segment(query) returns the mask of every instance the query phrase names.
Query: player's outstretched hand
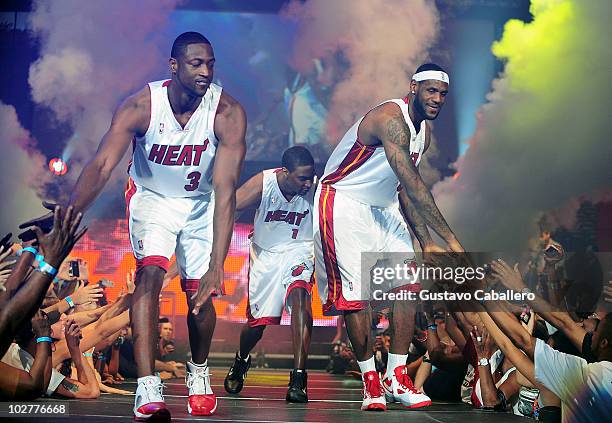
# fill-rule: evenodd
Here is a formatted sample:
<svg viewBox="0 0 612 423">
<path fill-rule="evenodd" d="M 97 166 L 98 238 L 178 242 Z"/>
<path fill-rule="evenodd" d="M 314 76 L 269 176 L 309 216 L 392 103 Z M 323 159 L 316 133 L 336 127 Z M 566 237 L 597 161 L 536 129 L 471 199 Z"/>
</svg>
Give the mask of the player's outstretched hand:
<svg viewBox="0 0 612 423">
<path fill-rule="evenodd" d="M 448 251 L 451 252 L 459 253 L 463 253 L 466 251 L 465 250 L 458 240 L 455 239 L 449 242 L 448 243 Z"/>
<path fill-rule="evenodd" d="M 57 204 L 44 201 L 42 203 L 43 207 L 51 211 L 41 216 L 27 221 L 19 225 L 19 229 L 26 229 L 17 236 L 23 242 L 27 242 L 36 239 L 36 235 L 33 227 L 37 227 L 41 229 L 44 234 L 50 232 L 53 227 L 54 213 Z"/>
<path fill-rule="evenodd" d="M 41 251 L 45 258 L 46 262 L 57 268 L 70 252 L 78 240 L 83 236 L 87 229 L 86 227 L 79 230 L 79 225 L 82 218 L 82 213 L 74 213 L 74 208 L 70 205 L 64 213 L 61 206 L 55 206 L 53 224 L 51 231 L 45 234 L 41 228 L 35 225 L 34 229 Z"/>
<path fill-rule="evenodd" d="M 209 269 L 200 280 L 198 291 L 190 298 L 195 301 L 192 313 L 195 315 L 199 314 L 200 309 L 204 303 L 208 300 L 209 297 L 215 293 L 220 292 L 224 276 L 223 266 L 218 269 L 214 269 L 210 268 Z"/>
</svg>

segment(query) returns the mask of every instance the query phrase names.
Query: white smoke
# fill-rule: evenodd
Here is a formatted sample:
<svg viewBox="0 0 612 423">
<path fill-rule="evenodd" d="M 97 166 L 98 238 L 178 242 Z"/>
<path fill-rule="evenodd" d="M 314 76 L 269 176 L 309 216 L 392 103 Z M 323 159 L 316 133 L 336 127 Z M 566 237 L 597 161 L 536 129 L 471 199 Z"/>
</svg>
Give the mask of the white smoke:
<svg viewBox="0 0 612 423">
<path fill-rule="evenodd" d="M 85 163 L 93 156 L 103 135 L 109 127 L 113 112 L 124 98 L 142 88 L 148 80 L 157 79 L 166 74 L 171 38 L 166 32 L 167 19 L 179 0 L 165 0 L 152 2 L 143 0 L 114 0 L 98 1 L 59 0 L 51 2 L 36 1 L 30 18 L 34 34 L 41 40 L 41 57 L 30 66 L 29 81 L 34 101 L 51 109 L 59 120 L 70 125 L 73 134 L 64 150 L 70 152 L 70 180 L 66 185 L 71 186 Z M 115 176 L 115 182 L 125 183 L 125 173 L 117 169 Z M 112 182 L 106 189 L 118 189 Z M 125 168 L 125 163 L 118 166 Z"/>
<path fill-rule="evenodd" d="M 2 130 L 0 134 L 0 177 L 2 189 L 1 198 L 3 199 L 0 226 L 1 236 L 8 232 L 18 233 L 17 227 L 21 223 L 40 214 L 41 209 L 39 195 L 42 191 L 45 183 L 50 181 L 50 173 L 46 167 L 47 165 L 45 157 L 36 150 L 35 142 L 31 137 L 30 133 L 21 126 L 14 107 L 0 102 L 0 126 Z"/>
<path fill-rule="evenodd" d="M 434 2 L 423 0 L 375 0 L 363 1 L 341 0 L 308 0 L 304 2 L 293 1 L 284 11 L 285 16 L 297 20 L 298 30 L 295 42 L 292 64 L 300 72 L 309 73 L 314 65 L 314 59 L 323 59 L 331 63 L 335 70 L 344 69 L 340 81 L 335 85 L 327 118 L 328 138 L 333 145 L 337 144 L 348 128 L 361 116 L 382 101 L 391 98 L 401 98 L 408 93 L 412 74 L 428 57 L 427 52 L 436 40 L 439 30 L 439 16 Z M 421 172 L 428 183 L 438 179 L 437 173 L 424 160 L 421 166 Z M 434 154 L 437 149 L 433 145 L 426 157 Z"/>
</svg>

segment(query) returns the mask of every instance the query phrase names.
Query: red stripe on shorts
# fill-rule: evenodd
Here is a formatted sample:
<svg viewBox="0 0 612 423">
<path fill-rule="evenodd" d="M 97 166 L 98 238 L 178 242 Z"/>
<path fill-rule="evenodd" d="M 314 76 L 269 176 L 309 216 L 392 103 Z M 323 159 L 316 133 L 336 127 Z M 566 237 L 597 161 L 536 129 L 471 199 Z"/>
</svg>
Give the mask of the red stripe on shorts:
<svg viewBox="0 0 612 423">
<path fill-rule="evenodd" d="M 323 305 L 324 311 L 330 311 L 333 305 L 339 310 L 359 310 L 365 308 L 367 303 L 363 301 L 347 301 L 342 294 L 342 282 L 341 273 L 338 264 L 336 253 L 334 237 L 333 214 L 335 194 L 336 190 L 332 186 L 325 184 L 322 188 L 321 194 L 319 200 L 319 221 L 322 247 L 328 286 L 328 294 L 326 304 Z"/>
<path fill-rule="evenodd" d="M 161 268 L 167 272 L 169 265 L 169 259 L 163 256 L 154 255 L 150 256 L 147 256 L 141 259 L 137 259 L 136 264 L 136 273 L 146 266 L 156 266 Z"/>
</svg>

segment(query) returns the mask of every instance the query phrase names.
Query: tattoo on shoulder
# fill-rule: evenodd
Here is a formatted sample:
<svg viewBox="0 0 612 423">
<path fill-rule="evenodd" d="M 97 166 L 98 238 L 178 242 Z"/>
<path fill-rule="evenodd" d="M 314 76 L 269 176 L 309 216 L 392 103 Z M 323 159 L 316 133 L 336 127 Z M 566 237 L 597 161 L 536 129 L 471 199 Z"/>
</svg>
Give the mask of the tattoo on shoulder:
<svg viewBox="0 0 612 423">
<path fill-rule="evenodd" d="M 410 131 L 403 117 L 398 116 L 388 120 L 386 127 L 386 131 L 387 139 L 391 142 L 397 145 L 402 146 L 410 146 Z"/>
<path fill-rule="evenodd" d="M 74 393 L 78 392 L 79 388 L 75 383 L 71 382 L 68 378 L 64 378 L 62 382 L 61 383 L 62 386 L 67 390 Z"/>
</svg>

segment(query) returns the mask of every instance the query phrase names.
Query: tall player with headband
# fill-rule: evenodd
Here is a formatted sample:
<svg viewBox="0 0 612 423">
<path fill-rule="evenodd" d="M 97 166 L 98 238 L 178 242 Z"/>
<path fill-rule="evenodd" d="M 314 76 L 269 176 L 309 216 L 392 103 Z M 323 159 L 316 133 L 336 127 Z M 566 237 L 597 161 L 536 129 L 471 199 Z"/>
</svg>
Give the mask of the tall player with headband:
<svg viewBox="0 0 612 423">
<path fill-rule="evenodd" d="M 361 252 L 401 252 L 409 262 L 415 259 L 411 237 L 404 222 L 410 225 L 424 252 L 445 251 L 433 242 L 427 227 L 433 229 L 448 245 L 449 250 L 457 252 L 464 251 L 436 205 L 430 192 L 418 173 L 417 167 L 430 142 L 430 128 L 427 122 L 437 117 L 448 93 L 449 81 L 447 73 L 437 64 L 424 64 L 417 69 L 410 84 L 410 91 L 405 98 L 388 100 L 374 108 L 356 122 L 346 133 L 329 158 L 315 197 L 314 233 L 316 278 L 325 312 L 343 312 L 349 338 L 355 350 L 364 383 L 362 410 L 386 410 L 386 401 L 399 402 L 406 407 L 415 408 L 431 404 L 431 400 L 423 393 L 416 390 L 405 370 L 409 346 L 413 335 L 415 311 L 414 305 L 407 301 L 395 301 L 392 306 L 391 328 L 392 336 L 387 372 L 382 383 L 375 369 L 370 328 L 371 322 L 371 308 L 366 287 L 362 287 Z M 394 290 L 419 291 L 420 285 L 397 281 L 390 286 Z"/>
<path fill-rule="evenodd" d="M 189 309 L 187 320 L 192 358 L 187 364 L 188 410 L 193 415 L 210 415 L 217 409 L 217 400 L 211 388 L 207 359 L 217 317 L 210 297 L 222 291 L 223 266 L 232 236 L 236 201 L 235 193 L 245 152 L 246 117 L 242 106 L 219 86 L 213 83 L 214 52 L 210 43 L 203 35 L 195 32 L 186 32 L 177 37 L 173 44 L 169 64 L 172 79 L 152 82 L 123 102 L 114 114 L 110 128 L 104 136 L 96 154 L 83 170 L 72 193 L 70 204 L 78 211 L 83 211 L 95 200 L 128 148 L 133 143 L 133 160 L 129 169 L 130 177 L 126 194 L 130 239 L 137 262 L 136 286 L 130 311 L 138 378 L 134 410 L 136 421 L 152 418 L 171 418 L 163 397 L 161 379 L 154 374 L 154 349 L 158 338 L 159 296 L 171 256 L 175 253 Z M 46 216 L 22 225 L 45 225 Z"/>
</svg>

